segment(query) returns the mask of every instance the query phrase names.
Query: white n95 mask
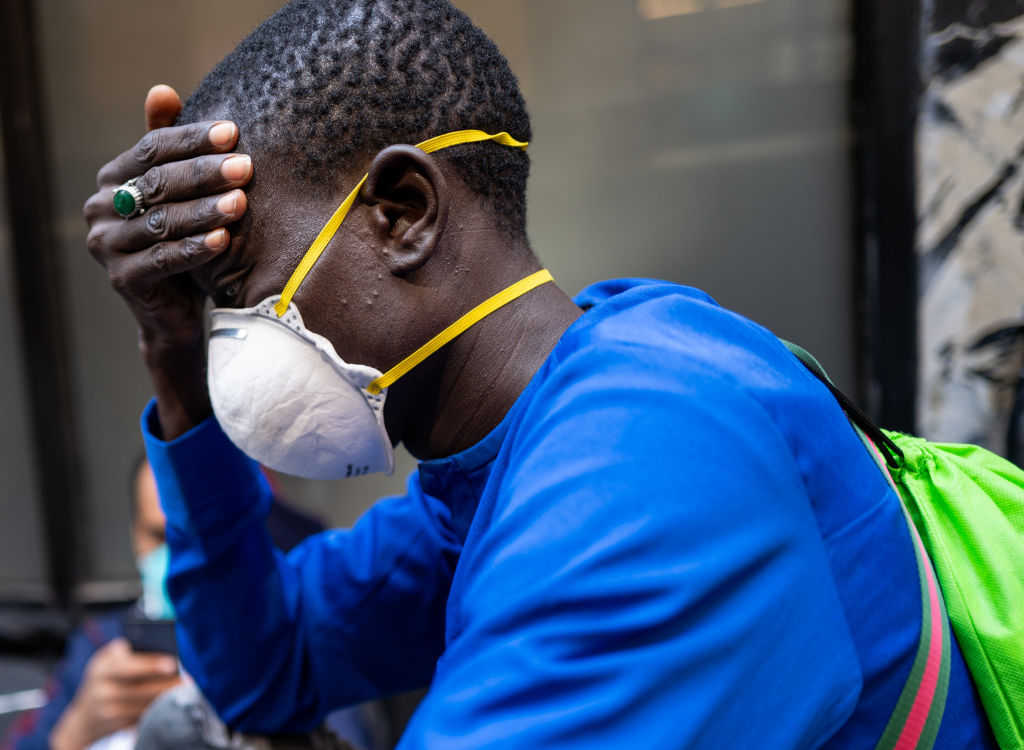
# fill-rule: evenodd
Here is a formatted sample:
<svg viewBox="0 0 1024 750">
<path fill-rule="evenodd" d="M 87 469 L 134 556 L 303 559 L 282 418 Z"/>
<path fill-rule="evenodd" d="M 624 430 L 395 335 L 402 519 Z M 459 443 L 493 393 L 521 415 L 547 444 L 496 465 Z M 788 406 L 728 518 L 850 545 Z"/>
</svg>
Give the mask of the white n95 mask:
<svg viewBox="0 0 1024 750">
<path fill-rule="evenodd" d="M 535 272 L 469 311 L 386 373 L 342 360 L 329 340 L 306 329 L 292 298 L 342 223 L 366 179 L 365 175 L 314 240 L 279 296 L 270 297 L 251 309 L 213 309 L 208 355 L 208 383 L 213 411 L 225 434 L 247 455 L 271 469 L 312 479 L 333 479 L 383 471 L 391 474 L 394 464 L 393 448 L 384 424 L 383 410 L 388 387 L 437 350 L 494 311 L 553 278 L 546 270 Z M 508 133 L 489 134 L 476 129 L 444 134 L 417 145 L 428 153 L 459 144 L 492 141 L 506 147 L 525 148 L 528 144 L 514 140 Z"/>
<path fill-rule="evenodd" d="M 208 385 L 214 413 L 226 435 L 246 454 L 272 469 L 313 479 L 333 479 L 383 471 L 392 473 L 395 456 L 382 419 L 386 390 L 371 394 L 367 388 L 382 374 L 372 367 L 348 364 L 340 358 L 329 340 L 306 329 L 294 302 L 280 318 L 273 308 L 279 297 L 272 297 L 249 309 L 213 309 L 208 354 Z"/>
<path fill-rule="evenodd" d="M 394 464 L 393 448 L 385 426 L 383 412 L 388 388 L 424 360 L 485 317 L 533 289 L 553 280 L 547 269 L 525 277 L 472 309 L 384 374 L 369 366 L 345 363 L 327 338 L 306 329 L 295 303 L 290 303 L 283 317 L 276 313 L 279 296 L 268 298 L 255 307 L 244 309 L 214 309 L 211 313 L 211 330 L 208 348 L 208 386 L 214 414 L 228 438 L 247 455 L 271 469 L 312 479 L 334 479 L 384 471 L 391 474 Z"/>
</svg>

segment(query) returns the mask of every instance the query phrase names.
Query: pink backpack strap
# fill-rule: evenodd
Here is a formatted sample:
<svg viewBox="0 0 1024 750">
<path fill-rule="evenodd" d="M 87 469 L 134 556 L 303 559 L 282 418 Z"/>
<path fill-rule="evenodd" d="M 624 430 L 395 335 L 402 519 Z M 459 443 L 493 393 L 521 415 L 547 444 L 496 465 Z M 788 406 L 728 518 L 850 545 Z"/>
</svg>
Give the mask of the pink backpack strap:
<svg viewBox="0 0 1024 750">
<path fill-rule="evenodd" d="M 893 713 L 875 750 L 930 750 L 934 745 L 944 711 L 948 691 L 951 659 L 950 632 L 949 622 L 936 576 L 921 539 L 906 510 L 896 484 L 878 449 L 859 427 L 857 431 L 900 501 L 901 507 L 914 547 L 920 583 L 922 606 L 921 636 L 913 665 Z"/>
</svg>

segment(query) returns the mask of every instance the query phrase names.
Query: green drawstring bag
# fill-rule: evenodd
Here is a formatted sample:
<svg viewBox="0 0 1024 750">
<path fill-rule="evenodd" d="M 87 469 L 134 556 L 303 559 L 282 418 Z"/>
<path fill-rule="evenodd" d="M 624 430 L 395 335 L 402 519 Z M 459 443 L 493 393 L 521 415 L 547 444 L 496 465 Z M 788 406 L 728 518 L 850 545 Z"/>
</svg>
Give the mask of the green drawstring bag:
<svg viewBox="0 0 1024 750">
<path fill-rule="evenodd" d="M 879 429 L 850 399 L 835 387 L 815 359 L 797 345 L 783 342 L 831 391 L 902 500 L 905 509 L 918 532 L 935 569 L 948 616 L 999 745 L 1004 750 L 1024 750 L 1024 470 L 979 446 L 935 443 L 913 436 Z"/>
<path fill-rule="evenodd" d="M 935 568 L 950 621 L 1001 749 L 1024 749 L 1024 471 L 1008 461 L 978 446 L 932 443 L 924 439 L 893 432 L 885 433 L 903 455 L 891 473 L 905 506 L 924 543 Z"/>
</svg>

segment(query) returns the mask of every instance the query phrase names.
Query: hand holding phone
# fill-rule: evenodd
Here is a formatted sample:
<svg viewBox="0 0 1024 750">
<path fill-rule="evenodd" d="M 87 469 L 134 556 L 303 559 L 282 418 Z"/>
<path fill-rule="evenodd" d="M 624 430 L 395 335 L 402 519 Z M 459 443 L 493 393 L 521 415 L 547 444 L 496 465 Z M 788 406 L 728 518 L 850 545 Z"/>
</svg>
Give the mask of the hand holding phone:
<svg viewBox="0 0 1024 750">
<path fill-rule="evenodd" d="M 162 653 L 135 653 L 125 638 L 117 638 L 98 650 L 88 662 L 83 678 L 71 703 L 61 716 L 49 739 L 52 750 L 81 750 L 99 739 L 136 724 L 140 716 L 158 695 L 180 683 L 176 658 Z"/>
</svg>

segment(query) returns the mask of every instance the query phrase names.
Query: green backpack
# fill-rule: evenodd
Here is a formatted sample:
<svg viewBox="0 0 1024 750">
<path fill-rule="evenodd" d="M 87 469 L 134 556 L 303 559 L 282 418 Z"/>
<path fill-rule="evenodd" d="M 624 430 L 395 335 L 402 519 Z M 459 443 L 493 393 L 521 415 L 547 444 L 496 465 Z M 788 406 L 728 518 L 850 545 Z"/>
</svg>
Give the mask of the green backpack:
<svg viewBox="0 0 1024 750">
<path fill-rule="evenodd" d="M 933 443 L 921 438 L 880 429 L 835 386 L 814 358 L 794 344 L 783 343 L 829 388 L 898 495 L 933 564 L 942 594 L 935 603 L 941 611 L 942 600 L 1000 748 L 1024 750 L 1024 470 L 978 446 Z M 927 672 L 936 668 L 921 660 L 921 675 L 911 675 L 904 693 L 936 692 L 935 699 L 944 704 L 946 677 L 939 674 L 936 688 Z M 925 727 L 924 738 L 938 730 L 932 710 L 933 731 Z M 930 648 L 922 634 L 922 650 Z M 948 658 L 933 663 L 948 665 Z"/>
</svg>

